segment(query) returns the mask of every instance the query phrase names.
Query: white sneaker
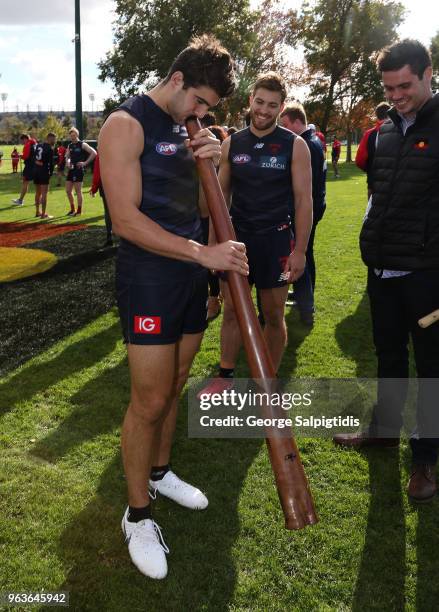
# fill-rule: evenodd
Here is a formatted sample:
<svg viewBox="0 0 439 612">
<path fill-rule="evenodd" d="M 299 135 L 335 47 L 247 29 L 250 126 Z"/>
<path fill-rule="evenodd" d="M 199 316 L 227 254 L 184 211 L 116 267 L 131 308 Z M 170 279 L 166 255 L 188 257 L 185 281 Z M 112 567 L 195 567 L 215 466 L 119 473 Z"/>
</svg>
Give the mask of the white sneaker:
<svg viewBox="0 0 439 612">
<path fill-rule="evenodd" d="M 166 577 L 167 573 L 167 565 L 166 554 L 170 552 L 165 543 L 159 526 L 152 519 L 146 519 L 136 523 L 128 521 L 128 516 L 129 508 L 127 508 L 122 520 L 122 530 L 128 544 L 128 550 L 132 561 L 142 574 L 154 579 L 162 579 Z"/>
<path fill-rule="evenodd" d="M 182 480 L 173 472 L 170 469 L 163 478 L 157 481 L 149 480 L 149 494 L 152 499 L 156 499 L 157 491 L 161 494 L 169 498 L 179 504 L 187 508 L 200 510 L 205 509 L 208 505 L 208 499 L 200 490 Z"/>
<path fill-rule="evenodd" d="M 23 201 L 18 198 L 16 199 L 12 199 L 12 201 L 15 205 L 20 206 L 24 205 L 23 204 Z"/>
</svg>

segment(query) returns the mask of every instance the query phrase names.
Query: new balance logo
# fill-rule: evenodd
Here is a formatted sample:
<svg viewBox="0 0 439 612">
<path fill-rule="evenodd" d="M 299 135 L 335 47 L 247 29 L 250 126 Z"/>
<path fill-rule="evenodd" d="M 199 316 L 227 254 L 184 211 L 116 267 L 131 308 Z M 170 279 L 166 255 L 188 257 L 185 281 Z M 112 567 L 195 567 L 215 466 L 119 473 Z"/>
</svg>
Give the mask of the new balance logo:
<svg viewBox="0 0 439 612">
<path fill-rule="evenodd" d="M 141 334 L 161 334 L 161 317 L 155 316 L 134 316 L 134 333 Z"/>
</svg>

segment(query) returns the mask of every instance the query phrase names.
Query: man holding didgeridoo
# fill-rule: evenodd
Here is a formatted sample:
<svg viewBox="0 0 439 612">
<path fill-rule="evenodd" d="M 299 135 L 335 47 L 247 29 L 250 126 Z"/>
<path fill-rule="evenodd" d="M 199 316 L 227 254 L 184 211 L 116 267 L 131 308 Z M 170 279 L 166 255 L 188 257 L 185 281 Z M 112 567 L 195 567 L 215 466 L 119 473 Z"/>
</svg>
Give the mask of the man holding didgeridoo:
<svg viewBox="0 0 439 612">
<path fill-rule="evenodd" d="M 200 147 L 194 155 L 220 162 L 220 142 L 206 129 L 202 129 L 190 143 L 184 126 L 185 118 L 194 115 L 201 119 L 208 109 L 233 92 L 235 84 L 232 60 L 229 54 L 215 38 L 206 35 L 194 39 L 177 57 L 164 80 L 147 93 L 129 99 L 107 119 L 99 138 L 101 174 L 115 233 L 121 238 L 116 268 L 117 300 L 128 356 L 131 378 L 131 397 L 122 428 L 122 455 L 128 487 L 128 507 L 121 522 L 132 561 L 143 574 L 152 578 L 164 578 L 167 572 L 166 547 L 158 525 L 151 519 L 150 498 L 160 493 L 189 508 L 204 509 L 208 502 L 203 493 L 180 479 L 168 468 L 179 394 L 186 380 L 206 326 L 207 268 L 233 270 L 247 276 L 248 268 L 244 244 L 232 241 L 213 246 L 203 246 L 200 219 L 198 210 L 199 188 L 191 145 Z"/>
<path fill-rule="evenodd" d="M 439 325 L 421 328 L 417 321 L 439 307 L 439 94 L 433 95 L 431 87 L 432 71 L 431 58 L 427 49 L 418 41 L 406 39 L 380 51 L 377 62 L 388 101 L 394 107 L 387 113 L 390 120 L 379 127 L 373 167 L 372 192 L 360 237 L 361 255 L 368 268 L 368 285 L 374 340 L 378 362 L 378 393 L 371 424 L 365 432 L 335 436 L 335 443 L 358 448 L 367 446 L 398 447 L 404 406 L 407 398 L 409 369 L 409 341 L 411 336 L 418 379 L 417 426 L 410 440 L 413 464 L 408 487 L 409 499 L 418 502 L 429 502 L 437 493 L 435 473 L 439 445 L 438 408 L 439 380 Z"/>
</svg>

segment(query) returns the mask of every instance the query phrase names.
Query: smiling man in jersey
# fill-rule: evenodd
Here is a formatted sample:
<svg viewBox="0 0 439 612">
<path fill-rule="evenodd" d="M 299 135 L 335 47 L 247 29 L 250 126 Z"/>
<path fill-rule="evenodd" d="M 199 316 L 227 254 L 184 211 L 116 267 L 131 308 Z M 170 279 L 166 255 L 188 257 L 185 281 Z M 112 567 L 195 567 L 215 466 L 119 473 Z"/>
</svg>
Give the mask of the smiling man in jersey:
<svg viewBox="0 0 439 612">
<path fill-rule="evenodd" d="M 61 186 L 62 178 L 65 178 L 65 174 L 64 174 L 66 162 L 66 155 L 67 149 L 61 142 L 57 148 L 57 178 L 58 178 L 57 182 L 57 186 Z"/>
<path fill-rule="evenodd" d="M 53 173 L 54 165 L 54 145 L 56 141 L 56 135 L 49 132 L 44 143 L 39 143 L 34 146 L 34 171 L 33 180 L 35 187 L 35 195 L 36 217 L 41 217 L 41 219 L 46 219 L 53 218 L 46 213 L 47 200 L 47 196 L 50 179 Z"/>
<path fill-rule="evenodd" d="M 79 139 L 79 131 L 73 126 L 69 131 L 69 135 L 72 141 L 67 145 L 66 156 L 66 164 L 68 168 L 68 172 L 65 187 L 70 206 L 70 211 L 66 214 L 70 216 L 81 215 L 83 199 L 82 192 L 82 186 L 84 175 L 84 168 L 90 164 L 96 156 L 96 151 L 89 145 Z M 74 203 L 73 190 L 75 191 L 77 198 L 77 207 L 76 212 Z M 84 160 L 83 158 L 86 153 L 89 156 Z"/>
<path fill-rule="evenodd" d="M 260 76 L 255 83 L 250 100 L 250 126 L 230 136 L 223 143 L 219 179 L 227 202 L 231 204 L 231 215 L 237 238 L 246 245 L 250 272 L 248 280 L 258 288 L 265 322 L 264 333 L 274 366 L 278 370 L 287 341 L 287 333 L 284 312 L 289 283 L 297 280 L 303 273 L 306 261 L 305 255 L 312 224 L 311 170 L 309 149 L 303 139 L 275 123 L 283 109 L 286 95 L 285 86 L 280 76 L 275 73 L 268 73 Z M 201 393 L 218 393 L 231 386 L 237 356 L 241 343 L 239 328 L 227 284 L 223 283 L 223 293 L 225 300 L 224 316 L 221 331 L 221 357 L 219 378 L 213 380 Z M 293 244 L 292 238 L 290 213 L 294 209 L 296 235 Z"/>
<path fill-rule="evenodd" d="M 131 375 L 131 396 L 122 431 L 122 455 L 128 487 L 128 507 L 121 522 L 132 561 L 142 573 L 153 578 L 164 578 L 167 572 L 166 548 L 159 527 L 151 518 L 150 497 L 161 494 L 188 508 L 203 509 L 209 503 L 201 491 L 180 479 L 169 467 L 170 452 L 175 426 L 178 400 L 206 327 L 207 269 L 230 269 L 247 276 L 248 268 L 244 245 L 233 241 L 210 247 L 202 245 L 201 221 L 198 208 L 199 187 L 193 155 L 219 162 L 221 151 L 219 141 L 204 127 L 190 144 L 184 124 L 186 118 L 193 115 L 202 118 L 209 108 L 233 92 L 235 85 L 233 65 L 229 54 L 214 37 L 205 35 L 194 39 L 177 57 L 164 80 L 147 93 L 129 99 L 110 115 L 100 132 L 99 147 L 101 175 L 115 232 L 121 238 L 116 269 L 117 298 Z M 188 145 L 201 145 L 195 155 Z"/>
</svg>

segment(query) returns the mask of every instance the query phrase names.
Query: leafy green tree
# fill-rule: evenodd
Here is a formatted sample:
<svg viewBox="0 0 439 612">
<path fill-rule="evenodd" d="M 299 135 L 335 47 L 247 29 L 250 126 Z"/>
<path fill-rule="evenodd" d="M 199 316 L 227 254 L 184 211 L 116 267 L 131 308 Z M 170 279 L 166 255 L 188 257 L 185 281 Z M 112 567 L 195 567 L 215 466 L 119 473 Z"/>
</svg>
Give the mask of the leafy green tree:
<svg viewBox="0 0 439 612">
<path fill-rule="evenodd" d="M 227 100 L 217 112 L 218 119 L 222 121 L 227 117 L 233 121 L 247 105 L 249 87 L 258 72 L 263 69 L 278 69 L 286 66 L 285 44 L 294 12 L 282 9 L 282 3 L 275 0 L 264 0 L 258 10 L 251 9 L 249 0 L 181 0 L 177 2 L 170 0 L 116 0 L 116 19 L 114 32 L 115 46 L 99 64 L 101 80 L 112 80 L 116 91 L 116 99 L 105 101 L 105 114 L 115 108 L 120 101 L 142 89 L 147 89 L 164 77 L 177 54 L 186 46 L 193 35 L 211 32 L 228 48 L 235 60 L 238 79 L 237 92 L 231 99 Z"/>
<path fill-rule="evenodd" d="M 277 71 L 283 76 L 289 88 L 300 83 L 301 74 L 293 63 L 292 50 L 289 44 L 291 29 L 296 25 L 296 12 L 290 9 L 286 9 L 283 3 L 276 0 L 263 0 L 259 6 L 253 28 L 254 39 L 249 48 L 249 53 L 237 63 L 237 71 L 238 83 L 236 93 L 224 102 L 223 107 L 228 117 L 232 122 L 236 120 L 243 114 L 243 110 L 247 107 L 251 87 L 258 73 L 268 71 Z"/>
<path fill-rule="evenodd" d="M 37 135 L 39 140 L 44 140 L 49 132 L 56 133 L 57 139 L 62 140 L 66 138 L 68 129 L 63 125 L 62 121 L 53 115 L 49 114 L 46 118 L 42 126 L 38 130 Z"/>
<path fill-rule="evenodd" d="M 0 141 L 8 143 L 15 144 L 19 142 L 19 138 L 22 133 L 27 133 L 27 126 L 17 115 L 13 115 L 4 117 L 0 124 Z"/>
<path fill-rule="evenodd" d="M 339 116 L 349 138 L 353 127 L 351 121 L 352 113 L 362 99 L 380 101 L 383 96 L 380 80 L 375 65 L 376 54 L 381 48 L 397 39 L 396 29 L 403 20 L 404 8 L 399 2 L 388 0 L 315 0 L 314 2 L 304 1 L 298 20 L 299 27 L 291 36 L 292 41 L 302 43 L 309 72 L 310 101 L 314 104 L 315 109 L 319 108 L 319 124 L 325 134 L 335 115 Z M 350 152 L 348 145 L 348 157 Z"/>
<path fill-rule="evenodd" d="M 82 117 L 83 129 L 83 138 L 85 139 L 89 137 L 88 130 L 89 132 L 89 122 L 87 114 L 83 113 Z"/>
<path fill-rule="evenodd" d="M 439 30 L 431 41 L 430 50 L 432 58 L 433 70 L 433 79 L 432 84 L 433 90 L 439 90 Z"/>
<path fill-rule="evenodd" d="M 255 39 L 252 30 L 257 14 L 250 9 L 249 0 L 181 0 L 177 3 L 173 0 L 116 0 L 116 19 L 114 33 L 114 47 L 99 64 L 101 80 L 110 79 L 114 84 L 117 94 L 121 97 L 134 94 L 145 82 L 153 83 L 165 76 L 170 65 L 179 51 L 185 47 L 192 36 L 208 32 L 217 36 L 238 61 L 245 57 Z"/>
</svg>

